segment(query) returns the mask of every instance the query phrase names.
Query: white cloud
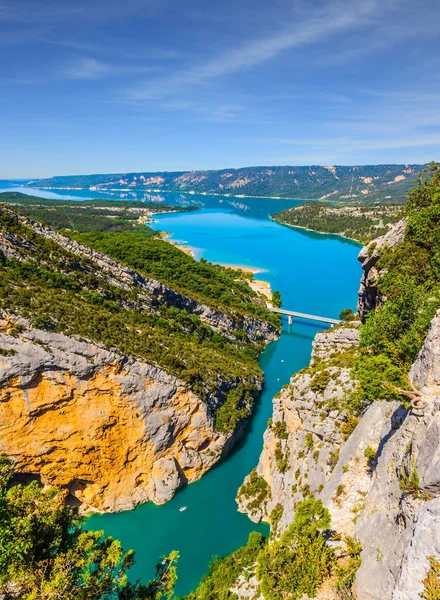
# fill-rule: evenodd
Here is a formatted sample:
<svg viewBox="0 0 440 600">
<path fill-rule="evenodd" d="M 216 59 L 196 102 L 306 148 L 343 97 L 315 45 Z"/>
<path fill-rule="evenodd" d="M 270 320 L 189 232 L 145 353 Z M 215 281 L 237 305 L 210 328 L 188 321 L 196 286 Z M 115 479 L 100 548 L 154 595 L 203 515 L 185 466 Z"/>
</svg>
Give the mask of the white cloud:
<svg viewBox="0 0 440 600">
<path fill-rule="evenodd" d="M 305 21 L 296 21 L 291 23 L 282 30 L 274 34 L 260 37 L 226 52 L 208 61 L 182 70 L 168 77 L 151 82 L 132 90 L 131 95 L 139 99 L 152 99 L 167 93 L 167 92 L 203 82 L 210 79 L 248 69 L 273 58 L 285 51 L 322 41 L 327 38 L 345 30 L 365 26 L 369 18 L 373 17 L 378 5 L 378 0 L 358 0 L 350 2 L 331 2 L 327 7 Z"/>
<path fill-rule="evenodd" d="M 117 64 L 101 61 L 91 57 L 81 57 L 66 64 L 55 74 L 62 78 L 80 80 L 89 80 L 113 76 L 129 76 L 133 74 L 150 72 L 154 70 L 154 66 L 142 66 Z"/>
</svg>

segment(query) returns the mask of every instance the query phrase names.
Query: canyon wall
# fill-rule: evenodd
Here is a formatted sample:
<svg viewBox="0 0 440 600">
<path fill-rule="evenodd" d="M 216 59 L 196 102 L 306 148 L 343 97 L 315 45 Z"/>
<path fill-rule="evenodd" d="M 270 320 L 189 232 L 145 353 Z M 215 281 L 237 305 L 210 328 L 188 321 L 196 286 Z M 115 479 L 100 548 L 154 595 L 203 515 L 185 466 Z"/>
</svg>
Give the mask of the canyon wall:
<svg viewBox="0 0 440 600">
<path fill-rule="evenodd" d="M 239 510 L 246 513 L 254 521 L 272 522 L 271 536 L 277 540 L 293 521 L 296 503 L 308 497 L 320 498 L 330 513 L 332 534 L 338 547 L 338 560 L 348 561 L 346 538 L 359 540 L 362 547 L 361 561 L 352 590 L 337 590 L 335 581 L 326 581 L 316 597 L 320 600 L 355 598 L 359 600 L 421 600 L 430 566 L 430 557 L 440 560 L 440 310 L 433 319 L 423 346 L 410 371 L 410 401 L 385 400 L 372 402 L 356 417 L 350 414 L 345 399 L 355 388 L 357 382 L 351 366 L 357 351 L 359 322 L 349 323 L 318 334 L 314 341 L 310 366 L 292 377 L 291 382 L 273 399 L 273 415 L 265 432 L 263 448 L 257 467 L 245 480 L 237 495 Z M 387 302 L 376 287 L 380 273 L 377 266 L 380 246 L 396 246 L 403 238 L 405 224 L 402 220 L 387 235 L 363 249 L 359 256 L 363 269 L 359 298 L 358 313 L 363 320 L 371 310 Z M 234 591 L 240 599 L 255 597 L 262 600 L 255 574 L 237 579 Z"/>
<path fill-rule="evenodd" d="M 54 485 L 68 489 L 71 495 L 87 509 L 102 511 L 117 511 L 129 509 L 148 500 L 160 504 L 169 500 L 180 486 L 198 479 L 213 465 L 227 448 L 228 437 L 215 431 L 213 420 L 208 413 L 206 405 L 189 389 L 188 385 L 155 366 L 110 352 L 95 344 L 79 341 L 74 338 L 31 328 L 23 321 L 3 314 L 0 324 L 0 452 L 8 454 L 15 462 L 19 472 L 38 476 L 44 485 Z"/>
</svg>

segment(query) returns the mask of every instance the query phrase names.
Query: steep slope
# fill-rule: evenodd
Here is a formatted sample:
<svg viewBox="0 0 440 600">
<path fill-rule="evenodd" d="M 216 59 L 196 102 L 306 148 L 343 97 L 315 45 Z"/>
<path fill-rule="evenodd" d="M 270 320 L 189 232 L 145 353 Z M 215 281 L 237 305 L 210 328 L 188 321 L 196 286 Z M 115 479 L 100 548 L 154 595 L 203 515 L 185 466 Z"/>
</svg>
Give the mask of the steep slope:
<svg viewBox="0 0 440 600">
<path fill-rule="evenodd" d="M 43 484 L 67 488 L 72 496 L 86 507 L 101 511 L 126 510 L 149 500 L 159 504 L 168 501 L 180 486 L 197 479 L 216 462 L 225 449 L 228 436 L 216 431 L 206 405 L 190 389 L 189 385 L 155 366 L 64 335 L 35 329 L 23 320 L 4 314 L 0 324 L 0 448 L 16 461 L 20 471 L 38 475 Z"/>
<path fill-rule="evenodd" d="M 416 177 L 423 167 L 419 165 L 369 165 L 365 166 L 286 166 L 252 167 L 208 171 L 136 173 L 65 176 L 29 181 L 30 186 L 49 188 L 70 188 L 100 190 L 111 189 L 174 191 L 191 191 L 222 194 L 257 196 L 274 196 L 304 199 L 319 199 L 344 200 L 357 203 L 397 200 L 401 202 Z"/>
<path fill-rule="evenodd" d="M 417 600 L 438 598 L 440 555 L 440 485 L 439 478 L 440 442 L 440 276 L 438 265 L 440 214 L 440 169 L 434 165 L 408 200 L 405 219 L 358 254 L 363 267 L 358 310 L 361 319 L 316 335 L 310 366 L 292 377 L 291 382 L 273 400 L 274 411 L 265 433 L 263 449 L 257 468 L 246 478 L 237 495 L 239 509 L 255 521 L 265 520 L 271 524 L 271 535 L 264 548 L 252 553 L 252 539 L 240 552 L 250 558 L 244 569 L 235 568 L 230 598 L 268 600 L 317 598 L 321 600 Z M 217 564 L 209 582 L 220 581 L 222 569 L 228 569 L 228 559 Z M 190 600 L 205 600 L 206 581 L 192 595 Z"/>
<path fill-rule="evenodd" d="M 262 375 L 255 357 L 264 345 L 279 334 L 271 314 L 261 305 L 252 303 L 253 292 L 243 281 L 235 282 L 228 272 L 219 271 L 220 286 L 229 282 L 239 301 L 224 300 L 210 307 L 97 251 L 9 209 L 0 207 L 0 294 L 2 305 L 2 322 L 0 338 L 1 451 L 13 457 L 20 471 L 40 476 L 44 483 L 66 486 L 79 502 L 95 510 L 120 510 L 148 500 L 160 503 L 171 498 L 177 488 L 198 478 L 225 453 L 243 429 L 262 384 Z M 216 269 L 206 266 L 214 285 Z M 158 240 L 156 241 L 180 256 L 181 252 Z"/>
</svg>

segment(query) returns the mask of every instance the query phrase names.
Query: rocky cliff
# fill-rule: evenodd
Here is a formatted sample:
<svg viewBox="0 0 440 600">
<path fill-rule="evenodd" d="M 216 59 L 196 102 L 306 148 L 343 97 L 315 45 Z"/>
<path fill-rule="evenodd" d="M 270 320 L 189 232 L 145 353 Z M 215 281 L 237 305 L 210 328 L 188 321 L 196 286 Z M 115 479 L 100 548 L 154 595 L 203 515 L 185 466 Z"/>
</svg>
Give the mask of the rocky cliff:
<svg viewBox="0 0 440 600">
<path fill-rule="evenodd" d="M 347 540 L 359 540 L 362 550 L 353 586 L 339 588 L 335 579 L 326 581 L 316 597 L 322 600 L 355 598 L 359 600 L 419 600 L 438 596 L 426 596 L 426 580 L 432 561 L 440 558 L 440 310 L 431 322 L 427 337 L 409 375 L 410 385 L 406 400 L 393 399 L 371 402 L 356 417 L 346 402 L 357 386 L 353 363 L 358 351 L 358 324 L 349 324 L 316 335 L 310 367 L 292 377 L 291 382 L 273 399 L 273 416 L 264 435 L 263 450 L 257 467 L 246 479 L 237 496 L 239 510 L 247 513 L 253 521 L 263 520 L 271 523 L 271 536 L 276 540 L 292 522 L 298 502 L 307 497 L 320 498 L 330 513 L 332 534 L 338 547 L 337 556 L 340 564 L 348 564 Z M 393 247 L 403 240 L 405 222 L 401 221 L 387 235 L 363 249 L 358 256 L 364 270 L 359 293 L 359 314 L 363 320 L 370 311 L 384 304 L 387 300 L 378 290 L 380 249 Z M 234 591 L 240 599 L 255 597 L 263 600 L 254 574 L 238 578 Z"/>
<path fill-rule="evenodd" d="M 21 473 L 39 475 L 43 484 L 67 488 L 71 496 L 88 508 L 100 511 L 118 511 L 128 509 L 148 500 L 160 504 L 170 500 L 178 488 L 201 477 L 218 459 L 227 447 L 227 436 L 217 433 L 206 406 L 185 384 L 157 367 L 106 350 L 98 345 L 79 341 L 74 338 L 31 328 L 23 321 L 3 314 L 0 324 L 0 451 L 12 457 Z"/>
<path fill-rule="evenodd" d="M 0 290 L 2 302 L 0 321 L 0 452 L 15 459 L 20 474 L 39 477 L 44 485 L 55 485 L 69 490 L 72 500 L 81 504 L 84 510 L 117 511 L 132 508 L 138 503 L 152 501 L 159 504 L 170 500 L 178 488 L 200 478 L 230 447 L 241 433 L 263 381 L 255 357 L 263 345 L 277 336 L 277 327 L 234 307 L 221 310 L 203 304 L 41 224 L 0 207 Z"/>
</svg>

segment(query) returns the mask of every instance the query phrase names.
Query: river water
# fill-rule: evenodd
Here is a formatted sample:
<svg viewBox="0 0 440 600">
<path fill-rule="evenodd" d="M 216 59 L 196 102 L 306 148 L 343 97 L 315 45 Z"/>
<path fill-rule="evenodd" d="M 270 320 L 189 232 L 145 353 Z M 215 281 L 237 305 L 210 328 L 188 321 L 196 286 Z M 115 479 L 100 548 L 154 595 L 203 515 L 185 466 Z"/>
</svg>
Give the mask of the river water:
<svg viewBox="0 0 440 600">
<path fill-rule="evenodd" d="M 153 227 L 169 232 L 172 240 L 192 246 L 198 259 L 204 257 L 210 261 L 259 268 L 256 277 L 269 282 L 273 290 L 279 289 L 285 307 L 292 310 L 336 318 L 342 308 L 355 307 L 360 271 L 356 258 L 360 246 L 341 238 L 317 234 L 282 226 L 270 220 L 268 215 L 298 203 L 293 200 L 242 198 L 166 193 L 156 194 L 67 190 L 50 193 L 42 190 L 37 193 L 45 197 L 67 197 L 78 199 L 102 197 L 145 200 L 184 206 L 198 204 L 203 209 L 197 212 L 164 214 L 157 217 Z M 245 476 L 257 464 L 262 445 L 262 438 L 266 423 L 272 412 L 272 398 L 294 373 L 308 363 L 313 337 L 322 327 L 314 323 L 294 321 L 293 325 L 284 324 L 280 340 L 269 344 L 259 360 L 265 375 L 265 387 L 245 435 L 229 456 L 197 482 L 178 492 L 172 501 L 160 507 L 148 503 L 128 512 L 94 516 L 87 521 L 90 528 L 100 529 L 120 540 L 125 548 L 135 549 L 137 561 L 132 571 L 132 577 L 146 581 L 154 575 L 154 568 L 158 558 L 174 549 L 179 551 L 177 594 L 182 596 L 195 588 L 213 556 L 227 554 L 246 543 L 250 531 L 268 532 L 267 526 L 254 524 L 236 510 L 235 495 Z M 37 190 L 18 189 L 32 194 Z M 179 512 L 181 506 L 187 506 L 187 510 Z"/>
</svg>

